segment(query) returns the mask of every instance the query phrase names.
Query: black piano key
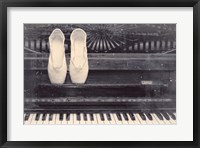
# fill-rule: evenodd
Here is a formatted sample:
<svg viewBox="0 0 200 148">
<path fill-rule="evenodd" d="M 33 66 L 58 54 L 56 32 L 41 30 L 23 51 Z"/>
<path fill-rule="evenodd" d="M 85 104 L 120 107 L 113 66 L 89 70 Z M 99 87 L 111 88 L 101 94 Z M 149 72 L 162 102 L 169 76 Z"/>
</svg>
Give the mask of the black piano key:
<svg viewBox="0 0 200 148">
<path fill-rule="evenodd" d="M 87 121 L 87 114 L 85 112 L 83 115 L 84 121 Z"/>
<path fill-rule="evenodd" d="M 119 121 L 122 121 L 122 117 L 121 117 L 120 113 L 116 113 L 117 117 Z"/>
<path fill-rule="evenodd" d="M 129 113 L 131 120 L 135 120 L 135 117 L 133 113 Z"/>
<path fill-rule="evenodd" d="M 100 117 L 103 122 L 105 119 L 103 113 L 100 113 Z"/>
<path fill-rule="evenodd" d="M 150 113 L 145 113 L 145 114 L 149 120 L 153 120 L 153 119 Z"/>
<path fill-rule="evenodd" d="M 49 116 L 49 121 L 52 121 L 53 117 L 53 116 L 52 112 Z"/>
<path fill-rule="evenodd" d="M 77 120 L 80 121 L 81 119 L 80 113 L 77 113 Z"/>
<path fill-rule="evenodd" d="M 94 117 L 92 113 L 90 115 L 90 120 L 93 121 L 94 121 Z"/>
<path fill-rule="evenodd" d="M 124 113 L 122 114 L 125 120 L 128 121 L 128 117 L 126 113 Z"/>
<path fill-rule="evenodd" d="M 139 113 L 140 116 L 142 120 L 146 120 L 146 118 L 144 114 L 145 113 Z"/>
<path fill-rule="evenodd" d="M 111 121 L 111 117 L 109 113 L 106 113 L 106 118 L 107 116 L 108 121 Z"/>
<path fill-rule="evenodd" d="M 45 112 L 42 116 L 42 121 L 45 121 L 47 116 L 47 114 Z"/>
<path fill-rule="evenodd" d="M 171 112 L 167 112 L 172 119 L 175 120 L 176 120 L 176 116 Z"/>
<path fill-rule="evenodd" d="M 27 121 L 29 119 L 30 115 L 28 112 L 26 115 L 25 113 L 25 117 L 24 120 Z"/>
<path fill-rule="evenodd" d="M 163 112 L 161 113 L 166 120 L 170 120 L 170 118 L 166 112 Z"/>
<path fill-rule="evenodd" d="M 155 113 L 157 117 L 161 120 L 163 120 L 163 119 L 162 115 L 158 112 Z"/>
<path fill-rule="evenodd" d="M 40 115 L 41 114 L 37 113 L 35 119 L 37 122 L 39 119 Z"/>
<path fill-rule="evenodd" d="M 60 113 L 59 116 L 59 120 L 61 120 L 62 122 L 63 118 L 63 113 Z"/>
<path fill-rule="evenodd" d="M 66 113 L 66 120 L 69 121 L 70 119 L 70 113 Z"/>
</svg>

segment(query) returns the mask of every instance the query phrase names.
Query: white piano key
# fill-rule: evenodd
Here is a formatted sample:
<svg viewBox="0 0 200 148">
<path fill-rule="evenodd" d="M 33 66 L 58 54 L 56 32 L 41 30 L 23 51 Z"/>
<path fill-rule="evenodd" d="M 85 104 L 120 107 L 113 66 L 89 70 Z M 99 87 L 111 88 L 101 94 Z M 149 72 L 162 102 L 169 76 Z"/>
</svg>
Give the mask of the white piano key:
<svg viewBox="0 0 200 148">
<path fill-rule="evenodd" d="M 169 120 L 167 120 L 164 118 L 165 125 L 166 124 L 171 124 Z"/>
<path fill-rule="evenodd" d="M 34 115 L 35 114 L 30 114 L 30 115 L 27 121 L 26 121 L 23 123 L 27 125 L 31 124 L 32 119 Z"/>
<path fill-rule="evenodd" d="M 152 124 L 156 124 L 154 125 L 159 124 L 160 124 L 151 112 L 152 120 L 153 118 L 152 123 Z"/>
<path fill-rule="evenodd" d="M 159 119 L 155 113 L 152 113 L 152 114 L 156 120 L 157 120 L 159 124 L 165 124 L 165 122 L 164 121 Z"/>
<path fill-rule="evenodd" d="M 176 113 L 174 111 L 173 113 L 175 116 L 176 118 Z"/>
<path fill-rule="evenodd" d="M 84 114 L 82 113 L 81 112 L 80 117 L 81 117 L 80 124 L 86 124 L 84 118 Z"/>
<path fill-rule="evenodd" d="M 56 120 L 56 114 L 53 114 L 52 120 L 48 122 L 50 123 L 48 124 L 55 124 Z"/>
<path fill-rule="evenodd" d="M 77 114 L 73 114 L 73 123 L 75 124 L 79 124 L 80 123 L 77 119 Z"/>
<path fill-rule="evenodd" d="M 107 118 L 107 115 L 105 114 L 103 114 L 104 118 L 104 124 L 110 124 L 110 123 Z"/>
<path fill-rule="evenodd" d="M 87 114 L 87 121 L 84 122 L 87 124 L 92 124 L 92 121 L 90 120 L 90 116 L 91 115 Z"/>
<path fill-rule="evenodd" d="M 110 124 L 116 124 L 116 122 L 114 118 L 114 115 L 110 113 L 111 119 Z"/>
<path fill-rule="evenodd" d="M 138 113 L 134 114 L 137 119 L 138 119 L 141 124 L 147 124 L 145 120 L 142 120 L 142 119 Z"/>
<path fill-rule="evenodd" d="M 92 124 L 98 124 L 97 118 L 96 114 L 93 114 L 94 120 L 93 119 Z"/>
<path fill-rule="evenodd" d="M 42 118 L 43 114 L 40 114 L 39 117 L 39 121 L 38 119 L 37 124 L 43 124 Z"/>
<path fill-rule="evenodd" d="M 169 120 L 168 120 L 162 115 L 163 116 L 163 120 L 165 123 L 166 124 L 171 124 Z"/>
<path fill-rule="evenodd" d="M 170 121 L 169 119 L 170 124 L 176 124 L 176 120 L 173 120 L 170 116 Z"/>
<path fill-rule="evenodd" d="M 122 121 L 118 120 L 118 119 L 116 114 L 113 114 L 113 116 L 115 120 L 116 124 L 122 124 Z"/>
<path fill-rule="evenodd" d="M 55 124 L 61 124 L 62 122 L 60 119 L 60 114 L 56 114 L 56 117 Z"/>
<path fill-rule="evenodd" d="M 99 125 L 100 124 L 104 124 L 104 121 L 101 120 L 100 115 L 101 114 L 96 114 L 97 120 Z"/>
<path fill-rule="evenodd" d="M 66 113 L 64 113 L 63 116 L 63 121 L 62 119 L 61 124 L 68 124 L 68 123 L 66 119 Z"/>
<path fill-rule="evenodd" d="M 144 114 L 146 118 L 146 124 L 153 124 L 152 120 L 149 120 L 146 114 Z"/>
<path fill-rule="evenodd" d="M 175 116 L 177 120 L 176 113 L 176 112 L 173 112 L 173 113 Z M 176 120 L 175 121 L 176 123 Z"/>
<path fill-rule="evenodd" d="M 133 121 L 135 120 L 132 120 L 129 114 L 127 114 L 129 120 L 128 121 L 127 120 L 128 124 L 132 125 L 133 124 L 137 124 Z"/>
<path fill-rule="evenodd" d="M 73 124 L 74 122 L 74 114 L 70 113 L 70 119 L 68 120 L 68 124 Z"/>
<path fill-rule="evenodd" d="M 172 113 L 175 115 L 175 116 L 177 120 L 176 113 L 175 112 Z M 176 120 L 175 119 L 175 121 L 176 121 Z"/>
<path fill-rule="evenodd" d="M 172 119 L 170 115 L 167 113 L 170 118 L 170 120 L 169 120 L 171 124 L 176 124 L 176 120 Z"/>
<path fill-rule="evenodd" d="M 34 113 L 31 121 L 31 124 L 36 124 L 38 122 L 35 120 L 36 114 L 37 113 Z"/>
<path fill-rule="evenodd" d="M 133 120 L 134 124 L 138 124 L 137 125 L 141 124 L 141 123 L 134 113 L 133 114 L 135 118 L 135 120 Z"/>
<path fill-rule="evenodd" d="M 48 115 L 47 113 L 46 118 L 43 122 L 43 124 L 49 124 L 49 113 Z"/>
<path fill-rule="evenodd" d="M 24 113 L 23 122 L 24 125 L 25 123 L 25 119 L 26 113 Z M 30 115 L 29 116 L 30 118 Z"/>
<path fill-rule="evenodd" d="M 126 121 L 122 113 L 120 113 L 122 120 L 122 124 L 128 124 L 128 121 Z"/>
</svg>

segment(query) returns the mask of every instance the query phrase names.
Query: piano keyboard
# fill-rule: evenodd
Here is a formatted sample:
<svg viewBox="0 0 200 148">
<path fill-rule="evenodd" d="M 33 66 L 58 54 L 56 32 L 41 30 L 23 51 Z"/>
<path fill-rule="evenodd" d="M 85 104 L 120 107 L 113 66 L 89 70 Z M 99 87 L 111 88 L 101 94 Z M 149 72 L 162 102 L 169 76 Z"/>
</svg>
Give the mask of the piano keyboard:
<svg viewBox="0 0 200 148">
<path fill-rule="evenodd" d="M 121 125 L 125 125 L 132 124 L 130 125 L 137 124 L 166 124 L 176 124 L 176 114 L 172 112 L 164 112 L 146 113 L 140 112 L 141 113 L 136 113 L 128 112 L 130 113 L 125 113 L 121 112 L 123 113 L 55 113 L 57 114 L 51 113 L 25 113 L 24 116 L 24 124 L 27 125 L 42 125 L 40 124 L 47 125 L 58 125 L 75 124 L 79 125 L 84 124 L 94 124 L 107 125 L 116 124 Z"/>
</svg>

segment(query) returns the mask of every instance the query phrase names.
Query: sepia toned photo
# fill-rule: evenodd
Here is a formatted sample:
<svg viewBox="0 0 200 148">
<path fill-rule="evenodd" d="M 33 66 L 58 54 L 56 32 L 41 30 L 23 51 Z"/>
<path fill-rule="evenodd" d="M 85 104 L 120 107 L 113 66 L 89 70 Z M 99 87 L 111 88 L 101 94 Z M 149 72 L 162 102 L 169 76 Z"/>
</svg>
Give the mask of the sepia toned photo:
<svg viewBox="0 0 200 148">
<path fill-rule="evenodd" d="M 24 125 L 67 125 L 71 124 L 82 125 L 128 125 L 132 126 L 137 125 L 145 125 L 176 124 L 176 24 L 24 24 Z"/>
</svg>

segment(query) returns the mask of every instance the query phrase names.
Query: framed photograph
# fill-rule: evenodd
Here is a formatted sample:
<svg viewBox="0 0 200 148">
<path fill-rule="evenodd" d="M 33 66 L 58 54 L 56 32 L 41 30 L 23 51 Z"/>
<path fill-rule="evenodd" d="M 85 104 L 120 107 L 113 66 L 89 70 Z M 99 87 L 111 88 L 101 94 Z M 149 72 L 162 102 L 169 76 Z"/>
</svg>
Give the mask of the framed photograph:
<svg viewBox="0 0 200 148">
<path fill-rule="evenodd" d="M 35 0 L 23 1 L 7 0 L 0 3 L 1 21 L 0 56 L 1 68 L 0 72 L 1 80 L 0 102 L 1 106 L 0 115 L 0 133 L 1 147 L 41 147 L 45 146 L 62 147 L 153 147 L 199 147 L 199 115 L 199 69 L 199 28 L 200 4 L 198 0 L 176 0 L 172 1 L 166 0 L 161 1 L 153 0 L 130 0 L 121 1 L 115 0 L 103 1 L 77 0 L 73 1 L 67 0 L 54 1 L 44 0 Z"/>
</svg>

